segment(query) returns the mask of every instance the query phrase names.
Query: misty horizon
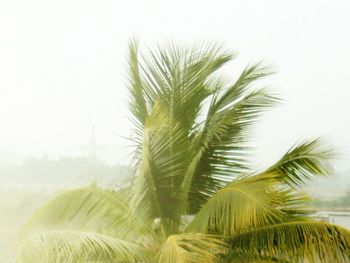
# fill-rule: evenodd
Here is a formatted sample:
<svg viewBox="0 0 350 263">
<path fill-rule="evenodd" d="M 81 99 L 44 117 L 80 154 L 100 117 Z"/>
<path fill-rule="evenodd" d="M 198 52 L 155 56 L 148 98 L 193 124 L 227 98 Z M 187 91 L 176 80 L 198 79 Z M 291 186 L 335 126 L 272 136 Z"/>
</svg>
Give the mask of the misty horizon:
<svg viewBox="0 0 350 263">
<path fill-rule="evenodd" d="M 208 1 L 200 7 L 194 3 L 182 2 L 172 6 L 172 12 L 167 11 L 169 7 L 159 1 L 142 2 L 132 1 L 127 5 L 106 0 L 103 4 L 91 1 L 77 2 L 63 1 L 59 3 L 36 1 L 29 2 L 17 0 L 0 4 L 0 122 L 0 152 L 7 151 L 23 156 L 41 156 L 45 154 L 53 158 L 84 155 L 82 147 L 89 142 L 91 126 L 96 125 L 97 143 L 105 148 L 97 153 L 105 162 L 129 164 L 130 160 L 130 141 L 123 139 L 131 136 L 132 126 L 129 120 L 127 81 L 126 75 L 127 47 L 129 40 L 135 35 L 140 41 L 140 45 L 146 47 L 171 40 L 175 43 L 192 43 L 207 39 L 220 40 L 227 48 L 236 52 L 237 58 L 225 69 L 233 79 L 247 64 L 261 60 L 274 65 L 278 73 L 264 82 L 284 99 L 283 103 L 267 114 L 255 129 L 254 146 L 256 150 L 254 159 L 259 167 L 271 163 L 300 139 L 326 136 L 342 155 L 342 161 L 336 161 L 337 169 L 345 169 L 350 155 L 350 122 L 346 120 L 350 114 L 349 91 L 350 75 L 346 72 L 350 66 L 350 35 L 346 33 L 350 25 L 350 1 L 310 1 L 306 2 L 248 1 L 241 3 L 220 4 Z M 192 20 L 193 13 L 189 10 L 197 10 L 196 19 Z M 230 14 L 233 9 L 241 11 Z M 140 18 L 129 20 L 130 16 Z M 188 6 L 184 11 L 182 5 Z M 166 23 L 159 23 L 160 19 Z"/>
</svg>

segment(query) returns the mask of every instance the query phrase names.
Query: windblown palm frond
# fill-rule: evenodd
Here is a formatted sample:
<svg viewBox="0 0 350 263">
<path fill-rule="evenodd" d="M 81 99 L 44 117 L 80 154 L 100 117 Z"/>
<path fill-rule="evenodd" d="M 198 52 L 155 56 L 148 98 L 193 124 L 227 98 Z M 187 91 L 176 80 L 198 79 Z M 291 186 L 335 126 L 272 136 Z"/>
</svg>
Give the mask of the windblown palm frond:
<svg viewBox="0 0 350 263">
<path fill-rule="evenodd" d="M 244 231 L 254 229 L 268 225 L 285 222 L 295 218 L 291 215 L 302 214 L 302 210 L 298 210 L 304 206 L 306 196 L 299 193 L 291 191 L 282 187 L 277 174 L 271 173 L 266 173 L 260 175 L 250 176 L 236 180 L 220 190 L 212 197 L 203 206 L 188 227 L 187 231 L 203 233 L 211 232 L 226 236 L 232 236 Z"/>
<path fill-rule="evenodd" d="M 129 47 L 129 66 L 130 76 L 129 80 L 130 84 L 129 83 L 130 101 L 130 108 L 136 120 L 142 125 L 143 125 L 146 118 L 148 114 L 148 111 L 145 99 L 142 80 L 140 74 L 140 73 L 137 49 L 138 49 L 136 42 L 130 42 Z"/>
<path fill-rule="evenodd" d="M 334 174 L 332 167 L 329 163 L 329 160 L 335 157 L 335 151 L 331 149 L 324 139 L 318 138 L 319 139 L 310 140 L 296 145 L 289 150 L 281 159 L 268 169 L 268 171 L 275 171 L 280 173 L 281 179 L 293 187 L 300 187 L 312 178 L 316 176 L 325 176 Z"/>
<path fill-rule="evenodd" d="M 197 212 L 199 208 L 211 196 L 218 190 L 232 180 L 248 170 L 247 154 L 249 154 L 249 150 L 246 144 L 250 139 L 250 133 L 249 128 L 253 125 L 260 115 L 262 111 L 271 107 L 277 102 L 277 98 L 271 95 L 264 88 L 247 94 L 240 94 L 241 98 L 235 98 L 236 102 L 227 106 L 224 99 L 216 103 L 214 102 L 209 110 L 208 116 L 202 132 L 198 133 L 197 138 L 195 138 L 192 151 L 196 153 L 188 170 L 184 182 L 184 188 L 190 188 L 190 209 L 191 213 Z M 265 76 L 261 72 L 255 76 Z M 254 78 L 247 76 L 252 82 Z M 229 96 L 225 93 L 222 97 Z M 254 67 L 255 71 L 260 69 Z M 244 81 L 245 85 L 249 81 Z M 249 73 L 253 70 L 248 69 Z M 216 104 L 224 104 L 221 106 Z"/>
<path fill-rule="evenodd" d="M 133 139 L 138 142 L 137 147 L 141 147 L 143 134 L 144 124 L 149 113 L 153 108 L 155 104 L 167 105 L 171 114 L 169 117 L 179 122 L 185 131 L 192 129 L 195 123 L 202 106 L 203 101 L 214 92 L 208 85 L 212 74 L 233 58 L 232 54 L 224 51 L 222 47 L 212 44 L 205 45 L 201 48 L 187 47 L 182 49 L 173 46 L 169 49 L 161 49 L 155 52 L 150 51 L 150 55 L 147 57 L 139 55 L 137 51 L 137 43 L 131 41 L 130 48 L 130 83 L 129 88 L 131 96 L 130 101 L 130 110 L 133 114 L 132 118 L 135 124 L 136 138 Z M 140 158 L 141 151 L 136 151 L 136 159 Z"/>
<path fill-rule="evenodd" d="M 110 236 L 98 234 L 94 232 L 66 231 L 50 231 L 48 232 L 42 232 L 30 237 L 25 241 L 20 249 L 15 262 L 38 263 L 43 262 L 47 263 L 78 262 L 149 262 L 144 251 L 141 246 L 132 242 L 123 240 Z"/>
<path fill-rule="evenodd" d="M 23 228 L 22 235 L 27 236 L 32 233 L 49 229 L 56 229 L 84 230 L 88 231 L 93 230 L 103 233 L 117 233 L 120 238 L 134 238 L 141 233 L 145 225 L 140 216 L 132 212 L 127 202 L 124 189 L 117 191 L 106 189 L 101 189 L 94 186 L 71 190 L 58 195 L 52 199 L 39 209 L 33 215 Z"/>
<path fill-rule="evenodd" d="M 231 59 L 232 55 L 222 51 L 220 47 L 209 45 L 201 51 L 188 49 L 164 50 L 153 53 L 140 64 L 140 79 L 139 83 L 143 83 L 143 92 L 148 110 L 148 114 L 144 121 L 136 127 L 140 131 L 135 133 L 143 136 L 139 138 L 138 152 L 138 179 L 134 189 L 135 192 L 133 202 L 136 209 L 144 209 L 149 211 L 149 218 L 160 217 L 166 228 L 177 228 L 180 222 L 180 216 L 186 209 L 182 188 L 185 172 L 189 160 L 188 156 L 191 140 L 195 133 L 196 121 L 204 100 L 215 91 L 208 85 L 210 81 L 210 75 Z M 136 97 L 131 104 L 132 111 L 136 111 L 143 103 L 140 98 L 136 104 Z M 132 85 L 133 93 L 137 93 L 138 86 Z M 169 207 L 167 203 L 172 203 L 175 207 Z M 136 54 L 133 50 L 132 54 Z"/>
<path fill-rule="evenodd" d="M 149 210 L 148 218 L 152 221 L 156 218 L 160 218 L 166 231 L 170 231 L 173 223 L 177 227 L 180 223 L 181 212 L 177 206 L 182 198 L 180 188 L 183 176 L 183 169 L 187 161 L 186 156 L 189 144 L 187 136 L 179 126 L 177 122 L 172 121 L 169 117 L 170 112 L 165 109 L 163 105 L 156 105 L 145 124 L 143 141 L 142 146 L 142 159 L 137 172 L 139 177 L 134 189 L 134 198 L 132 201 L 132 207 L 136 210 L 146 210 L 145 213 Z M 173 207 L 168 205 L 173 203 Z"/>
<path fill-rule="evenodd" d="M 172 235 L 167 238 L 160 250 L 158 254 L 158 263 L 171 263 L 186 262 L 190 263 L 203 262 L 211 263 L 218 262 L 220 256 L 224 254 L 226 250 L 226 242 L 224 241 L 218 236 L 207 235 L 186 233 L 187 234 Z"/>
<path fill-rule="evenodd" d="M 337 263 L 343 263 L 350 262 L 350 233 L 347 229 L 337 226 L 320 222 L 297 222 L 283 223 L 265 227 L 255 230 L 242 233 L 231 238 L 229 242 L 231 249 L 229 257 L 233 262 L 245 259 L 243 262 L 255 262 L 256 259 L 276 260 L 278 262 L 291 262 L 295 263 L 304 262 Z"/>
</svg>

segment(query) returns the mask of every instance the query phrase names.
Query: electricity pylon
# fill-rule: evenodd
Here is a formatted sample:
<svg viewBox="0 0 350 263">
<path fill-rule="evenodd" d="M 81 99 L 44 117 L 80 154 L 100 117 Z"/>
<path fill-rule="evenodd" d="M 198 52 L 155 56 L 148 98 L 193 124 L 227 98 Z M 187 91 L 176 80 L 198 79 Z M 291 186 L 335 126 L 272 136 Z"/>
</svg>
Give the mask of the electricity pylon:
<svg viewBox="0 0 350 263">
<path fill-rule="evenodd" d="M 82 148 L 88 149 L 88 153 L 89 171 L 89 177 L 93 184 L 97 184 L 97 183 L 99 179 L 99 175 L 97 167 L 97 149 L 105 149 L 104 147 L 100 146 L 99 147 L 96 143 L 95 127 L 96 126 L 92 125 L 91 130 L 90 140 L 88 145 L 87 145 Z"/>
</svg>

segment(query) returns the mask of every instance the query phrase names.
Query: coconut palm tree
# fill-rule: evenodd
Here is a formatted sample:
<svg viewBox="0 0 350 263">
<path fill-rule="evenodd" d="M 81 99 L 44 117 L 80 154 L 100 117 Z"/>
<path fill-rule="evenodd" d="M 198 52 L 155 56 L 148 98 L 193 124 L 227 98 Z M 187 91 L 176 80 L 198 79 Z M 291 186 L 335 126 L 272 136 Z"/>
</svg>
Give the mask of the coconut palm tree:
<svg viewBox="0 0 350 263">
<path fill-rule="evenodd" d="M 258 63 L 246 67 L 234 81 L 225 77 L 218 71 L 235 57 L 221 46 L 211 43 L 198 46 L 175 46 L 159 47 L 145 55 L 139 55 L 136 41 L 130 43 L 129 70 L 130 109 L 135 129 L 131 139 L 135 146 L 134 157 L 135 177 L 130 186 L 120 189 L 103 189 L 94 185 L 65 192 L 55 197 L 35 213 L 25 226 L 22 236 L 23 242 L 18 251 L 16 262 L 170 262 L 350 262 L 350 232 L 342 227 L 326 223 L 313 221 L 305 207 L 308 197 L 300 189 L 312 177 L 329 175 L 333 171 L 328 163 L 334 153 L 321 138 L 297 143 L 272 166 L 256 171 L 250 167 L 249 158 L 253 153 L 252 144 L 252 128 L 263 112 L 279 102 L 279 98 L 266 89 L 256 86 L 256 82 L 272 74 L 271 67 Z"/>
</svg>

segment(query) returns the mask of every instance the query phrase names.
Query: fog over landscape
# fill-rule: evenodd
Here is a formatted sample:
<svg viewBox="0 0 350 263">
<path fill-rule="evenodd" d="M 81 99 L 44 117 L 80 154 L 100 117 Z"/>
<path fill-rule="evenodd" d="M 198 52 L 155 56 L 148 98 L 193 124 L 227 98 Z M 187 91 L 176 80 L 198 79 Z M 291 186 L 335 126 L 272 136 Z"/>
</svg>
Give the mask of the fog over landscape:
<svg viewBox="0 0 350 263">
<path fill-rule="evenodd" d="M 149 1 L 145 2 L 131 1 L 127 4 L 117 1 L 62 1 L 58 3 L 35 0 L 30 2 L 18 0 L 0 3 L 0 152 L 2 163 L 46 156 L 50 159 L 58 159 L 64 157 L 88 157 L 87 146 L 90 140 L 92 125 L 96 126 L 97 157 L 110 164 L 130 165 L 130 141 L 124 138 L 130 136 L 132 124 L 128 119 L 126 75 L 127 42 L 134 36 L 140 39 L 141 45 L 152 46 L 157 41 L 194 42 L 210 38 L 224 41 L 226 46 L 237 51 L 238 59 L 227 67 L 226 71 L 238 73 L 248 63 L 263 60 L 274 65 L 278 73 L 265 82 L 285 99 L 283 103 L 264 117 L 255 130 L 255 139 L 252 145 L 258 150 L 252 158 L 257 168 L 265 167 L 274 161 L 293 144 L 301 139 L 325 135 L 337 149 L 341 158 L 335 162 L 335 169 L 346 177 L 345 173 L 350 169 L 350 122 L 349 90 L 350 76 L 347 72 L 350 66 L 350 35 L 348 31 L 350 20 L 347 15 L 350 10 L 349 1 L 295 1 L 291 2 L 269 1 L 246 1 L 242 3 L 202 1 L 200 6 L 196 1 L 190 2 L 181 1 L 168 5 L 161 1 Z"/>
<path fill-rule="evenodd" d="M 349 20 L 350 2 L 345 0 L 329 1 L 246 1 L 238 3 L 226 1 L 215 2 L 211 1 L 179 1 L 168 4 L 162 1 L 129 1 L 125 3 L 118 1 L 63 1 L 57 2 L 16 0 L 0 2 L 0 151 L 16 154 L 22 157 L 40 157 L 46 154 L 51 158 L 58 158 L 62 156 L 83 156 L 87 152 L 81 148 L 89 142 L 91 126 L 95 124 L 98 143 L 105 148 L 98 153 L 101 159 L 114 164 L 129 164 L 127 141 L 122 138 L 130 135 L 131 124 L 127 117 L 126 57 L 128 41 L 134 36 L 138 37 L 142 44 L 151 46 L 158 42 L 175 41 L 194 42 L 206 39 L 221 40 L 230 49 L 237 50 L 238 58 L 227 68 L 227 72 L 239 72 L 246 64 L 261 60 L 274 64 L 279 73 L 265 81 L 285 99 L 283 104 L 266 116 L 256 129 L 257 138 L 255 144 L 258 149 L 256 160 L 261 164 L 273 161 L 296 141 L 303 138 L 326 135 L 341 152 L 345 160 L 350 160 L 349 83 L 350 45 Z"/>
<path fill-rule="evenodd" d="M 222 1 L 169 1 L 153 0 L 148 1 L 80 0 L 75 1 L 13 0 L 0 2 L 0 227 L 0 262 L 9 255 L 19 227 L 31 213 L 53 195 L 66 189 L 85 186 L 95 182 L 102 187 L 117 187 L 128 184 L 132 178 L 132 141 L 128 139 L 133 132 L 128 109 L 127 65 L 128 43 L 133 38 L 139 39 L 141 49 L 169 43 L 199 43 L 204 40 L 222 41 L 227 49 L 236 51 L 237 58 L 223 69 L 235 79 L 245 66 L 261 60 L 273 65 L 277 73 L 262 82 L 282 97 L 283 101 L 273 110 L 269 111 L 253 129 L 254 139 L 250 144 L 255 150 L 250 162 L 257 171 L 272 164 L 295 143 L 307 139 L 324 136 L 337 151 L 338 157 L 334 162 L 335 177 L 313 181 L 304 190 L 323 202 L 344 198 L 350 191 L 350 32 L 350 0 L 279 1 L 275 0 Z"/>
</svg>

